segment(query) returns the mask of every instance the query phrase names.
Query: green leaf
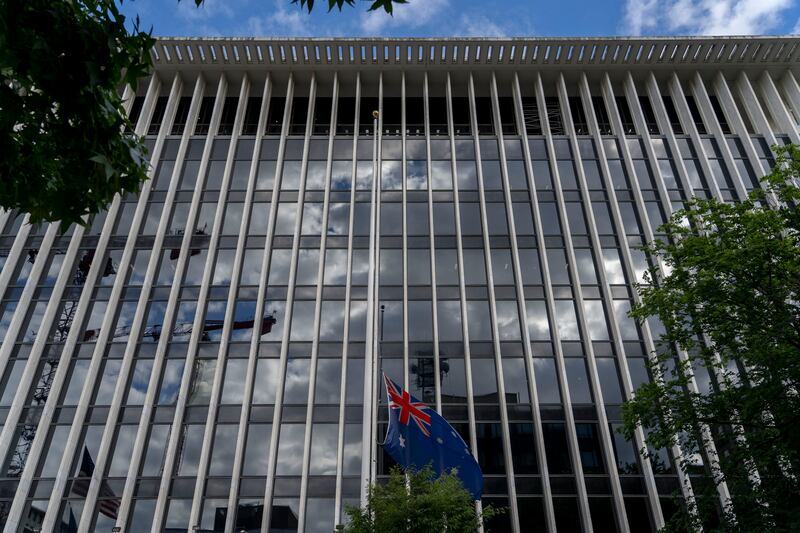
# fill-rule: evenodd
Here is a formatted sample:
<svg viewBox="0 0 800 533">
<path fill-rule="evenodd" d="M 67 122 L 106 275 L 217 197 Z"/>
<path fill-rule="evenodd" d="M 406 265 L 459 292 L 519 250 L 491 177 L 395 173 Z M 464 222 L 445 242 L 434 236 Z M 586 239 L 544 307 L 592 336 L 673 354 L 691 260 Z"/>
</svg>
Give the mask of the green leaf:
<svg viewBox="0 0 800 533">
<path fill-rule="evenodd" d="M 393 13 L 393 3 L 402 4 L 408 3 L 408 0 L 374 0 L 369 9 L 369 11 L 373 11 L 378 9 L 383 8 L 386 13 L 391 14 Z"/>
<path fill-rule="evenodd" d="M 135 190 L 147 177 L 147 165 L 142 156 L 141 141 L 128 138 L 122 131 L 126 124 L 119 88 L 127 84 L 134 84 L 151 69 L 150 49 L 154 42 L 150 34 L 125 28 L 125 19 L 113 0 L 28 0 L 24 2 L 0 2 L 0 62 L 5 82 L 0 89 L 0 134 L 5 155 L 0 160 L 0 204 L 3 208 L 28 213 L 33 223 L 60 221 L 63 229 L 74 223 L 85 224 L 88 216 L 104 209 L 122 190 Z"/>
<path fill-rule="evenodd" d="M 800 381 L 800 248 L 800 215 L 796 206 L 800 196 L 800 149 L 792 145 L 772 147 L 777 159 L 770 173 L 762 179 L 763 187 L 733 205 L 713 199 L 691 199 L 661 227 L 669 238 L 643 247 L 652 265 L 646 283 L 637 285 L 640 298 L 630 315 L 642 324 L 655 318 L 664 328 L 650 363 L 651 374 L 659 379 L 639 387 L 623 408 L 624 434 L 631 439 L 639 427 L 644 427 L 648 446 L 643 452 L 648 459 L 660 455 L 655 452 L 677 446 L 683 454 L 676 465 L 691 476 L 697 502 L 687 507 L 692 513 L 680 512 L 667 524 L 670 531 L 694 529 L 703 522 L 717 522 L 724 531 L 793 531 L 800 527 L 800 488 L 794 474 L 800 462 L 800 400 L 795 392 Z M 718 499 L 717 488 L 724 479 L 731 497 L 721 508 L 713 504 Z M 712 461 L 707 452 L 711 441 L 720 452 Z M 670 268 L 665 273 L 656 268 L 656 259 Z M 690 462 L 692 457 L 703 457 L 703 467 Z"/>
</svg>

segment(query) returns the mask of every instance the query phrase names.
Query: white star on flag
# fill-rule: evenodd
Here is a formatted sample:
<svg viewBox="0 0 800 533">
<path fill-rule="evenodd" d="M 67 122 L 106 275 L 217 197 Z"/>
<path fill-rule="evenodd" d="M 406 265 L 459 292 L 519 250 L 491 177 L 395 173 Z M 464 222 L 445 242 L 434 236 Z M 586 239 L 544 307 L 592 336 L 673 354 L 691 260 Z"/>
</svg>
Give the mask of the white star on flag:
<svg viewBox="0 0 800 533">
<path fill-rule="evenodd" d="M 403 436 L 401 435 L 400 434 L 399 439 L 400 446 L 404 448 L 405 446 L 405 440 Z"/>
</svg>

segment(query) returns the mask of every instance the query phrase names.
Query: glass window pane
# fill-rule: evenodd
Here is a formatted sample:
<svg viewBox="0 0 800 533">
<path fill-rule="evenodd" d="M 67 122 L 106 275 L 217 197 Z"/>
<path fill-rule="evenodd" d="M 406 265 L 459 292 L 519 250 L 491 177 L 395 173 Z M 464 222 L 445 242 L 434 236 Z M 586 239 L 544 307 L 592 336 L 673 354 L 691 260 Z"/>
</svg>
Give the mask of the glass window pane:
<svg viewBox="0 0 800 533">
<path fill-rule="evenodd" d="M 197 474 L 197 469 L 202 446 L 205 427 L 203 424 L 188 424 L 183 426 L 183 433 L 180 441 L 184 443 L 182 452 L 179 456 L 178 461 L 179 461 L 177 471 L 179 476 L 192 476 Z"/>
<path fill-rule="evenodd" d="M 455 235 L 456 231 L 455 220 L 454 204 L 450 202 L 435 202 L 433 205 L 434 229 L 435 235 Z"/>
<path fill-rule="evenodd" d="M 380 252 L 380 267 L 379 278 L 381 286 L 386 285 L 399 286 L 403 284 L 403 263 L 402 250 L 396 249 L 382 249 Z"/>
<path fill-rule="evenodd" d="M 348 236 L 349 229 L 350 205 L 346 203 L 334 202 L 329 204 L 329 209 L 327 227 L 327 234 L 334 236 Z"/>
<path fill-rule="evenodd" d="M 337 462 L 337 446 L 335 445 L 338 441 L 338 424 L 316 424 L 312 425 L 311 446 L 309 460 L 309 475 L 335 475 Z"/>
<path fill-rule="evenodd" d="M 625 284 L 626 282 L 618 250 L 615 248 L 603 248 L 603 263 L 607 278 L 609 284 Z"/>
<path fill-rule="evenodd" d="M 362 441 L 362 428 L 361 424 L 346 424 L 344 434 L 344 443 L 342 469 L 343 475 L 359 475 L 361 471 Z"/>
<path fill-rule="evenodd" d="M 596 358 L 596 366 L 604 401 L 608 404 L 622 404 L 623 397 L 618 374 L 616 360 L 609 358 Z"/>
<path fill-rule="evenodd" d="M 407 183 L 407 188 L 410 190 L 422 190 L 427 189 L 427 174 L 426 161 L 414 160 L 409 160 L 407 163 L 407 171 L 406 175 Z"/>
<path fill-rule="evenodd" d="M 452 189 L 452 180 L 451 161 L 432 161 L 431 164 L 432 176 L 431 183 L 433 190 L 447 190 Z"/>
<path fill-rule="evenodd" d="M 462 234 L 465 235 L 482 235 L 480 207 L 478 203 L 470 202 L 463 202 L 459 204 L 460 212 L 460 218 Z"/>
<path fill-rule="evenodd" d="M 311 202 L 305 202 L 303 209 L 303 215 L 301 227 L 301 235 L 321 235 L 322 223 L 322 216 L 323 206 L 321 203 Z"/>
<path fill-rule="evenodd" d="M 533 164 L 534 182 L 538 191 L 552 190 L 553 188 L 549 163 L 545 160 L 534 160 Z"/>
<path fill-rule="evenodd" d="M 514 285 L 515 282 L 510 249 L 493 249 L 491 252 L 493 281 L 495 285 Z"/>
<path fill-rule="evenodd" d="M 319 359 L 317 363 L 317 376 L 315 384 L 315 404 L 339 404 L 340 400 L 341 372 L 341 360 L 337 359 Z"/>
<path fill-rule="evenodd" d="M 430 274 L 430 254 L 429 250 L 423 249 L 410 249 L 407 251 L 408 271 L 408 285 L 430 285 L 431 281 Z"/>
<path fill-rule="evenodd" d="M 194 364 L 193 375 L 188 399 L 190 405 L 207 405 L 211 395 L 216 367 L 216 360 L 208 359 L 196 359 Z"/>
<path fill-rule="evenodd" d="M 474 399 L 476 403 L 496 403 L 497 391 L 497 385 L 494 360 L 488 359 L 481 359 L 473 358 L 472 363 L 473 391 Z"/>
<path fill-rule="evenodd" d="M 442 403 L 465 404 L 467 400 L 466 383 L 466 370 L 464 360 L 459 356 L 447 358 L 441 357 L 440 369 L 442 369 L 441 387 Z"/>
<path fill-rule="evenodd" d="M 528 386 L 527 375 L 524 360 L 520 358 L 505 358 L 502 363 L 506 398 L 508 403 L 525 404 L 530 403 L 530 398 Z"/>
<path fill-rule="evenodd" d="M 598 283 L 593 259 L 592 251 L 589 249 L 575 249 L 575 252 L 578 274 L 581 284 L 586 285 L 595 285 Z"/>
<path fill-rule="evenodd" d="M 613 303 L 615 317 L 623 340 L 639 340 L 639 336 L 637 326 L 633 319 L 628 314 L 630 311 L 630 302 L 626 300 L 615 300 Z"/>
<path fill-rule="evenodd" d="M 568 474 L 572 472 L 572 468 L 570 460 L 564 423 L 542 423 L 548 469 L 550 474 Z"/>
<path fill-rule="evenodd" d="M 151 426 L 150 431 L 149 440 L 146 444 L 146 451 L 144 464 L 142 468 L 142 476 L 155 476 L 161 474 L 164 452 L 171 429 L 169 424 L 159 424 Z"/>
<path fill-rule="evenodd" d="M 229 359 L 226 364 L 226 367 L 221 400 L 221 404 L 241 404 L 243 400 L 244 389 L 246 377 L 247 365 L 247 360 L 243 359 Z"/>
<path fill-rule="evenodd" d="M 537 396 L 540 404 L 561 404 L 560 390 L 558 382 L 554 360 L 550 358 L 533 358 L 534 372 L 537 389 Z"/>
<path fill-rule="evenodd" d="M 469 331 L 469 337 L 470 341 L 492 341 L 492 336 L 491 319 L 489 309 L 489 305 L 487 301 L 479 300 L 468 300 L 467 307 Z"/>
<path fill-rule="evenodd" d="M 238 431 L 238 424 L 217 424 L 212 449 L 209 466 L 208 475 L 213 476 L 230 476 L 232 472 Z"/>
<path fill-rule="evenodd" d="M 562 341 L 567 340 L 580 340 L 579 330 L 578 327 L 573 300 L 558 300 L 555 302 L 556 320 L 560 337 Z"/>
<path fill-rule="evenodd" d="M 501 341 L 513 341 L 521 339 L 518 310 L 516 301 L 496 301 L 497 323 L 499 335 Z"/>
<path fill-rule="evenodd" d="M 508 235 L 508 228 L 505 205 L 501 203 L 491 202 L 486 204 L 486 212 L 488 227 L 488 231 L 490 235 Z"/>
<path fill-rule="evenodd" d="M 519 249 L 519 259 L 523 285 L 541 285 L 542 283 L 541 269 L 538 254 L 538 250 L 534 249 Z"/>
<path fill-rule="evenodd" d="M 271 424 L 256 424 L 250 423 L 247 427 L 247 438 L 244 453 L 244 458 L 242 466 L 242 472 L 249 476 L 266 476 L 268 467 L 269 445 L 271 434 Z"/>
<path fill-rule="evenodd" d="M 306 404 L 308 399 L 308 392 L 310 368 L 310 359 L 291 359 L 287 362 L 286 379 L 284 387 L 284 404 Z"/>
<path fill-rule="evenodd" d="M 281 202 L 278 207 L 277 216 L 275 227 L 275 235 L 293 235 L 295 222 L 297 214 L 297 203 Z"/>
<path fill-rule="evenodd" d="M 260 358 L 257 364 L 255 382 L 259 385 L 253 389 L 253 404 L 274 404 L 278 385 L 279 359 L 266 359 Z"/>
<path fill-rule="evenodd" d="M 404 337 L 403 326 L 403 301 L 386 301 L 382 303 L 383 317 L 381 324 L 381 330 L 384 340 L 389 341 L 402 341 Z"/>
<path fill-rule="evenodd" d="M 591 341 L 597 341 L 609 340 L 609 334 L 604 309 L 603 302 L 599 300 L 584 300 L 585 315 Z"/>
<path fill-rule="evenodd" d="M 319 341 L 339 341 L 343 340 L 345 316 L 345 302 L 341 301 L 323 301 L 321 307 Z"/>
<path fill-rule="evenodd" d="M 454 342 L 462 340 L 461 307 L 459 301 L 447 301 L 439 300 L 437 303 L 437 310 L 439 342 Z"/>
<path fill-rule="evenodd" d="M 381 205 L 380 216 L 380 235 L 402 235 L 403 226 L 402 209 L 402 204 L 398 203 L 385 203 Z"/>
<path fill-rule="evenodd" d="M 570 397 L 573 403 L 580 404 L 592 403 L 592 397 L 587 375 L 586 364 L 584 358 L 565 358 L 565 364 L 569 387 Z"/>
<path fill-rule="evenodd" d="M 533 424 L 525 423 L 509 423 L 510 442 L 514 469 L 514 474 L 534 474 L 538 472 L 538 467 L 536 459 L 536 450 L 534 438 L 534 428 Z"/>
<path fill-rule="evenodd" d="M 561 230 L 559 220 L 555 203 L 551 202 L 539 202 L 539 208 L 543 231 L 544 235 L 561 235 Z"/>
<path fill-rule="evenodd" d="M 294 308 L 292 314 L 291 333 L 290 337 L 292 341 L 312 341 L 314 334 L 313 328 L 315 301 L 295 301 Z"/>
<path fill-rule="evenodd" d="M 476 166 L 474 161 L 463 161 L 457 161 L 456 170 L 459 190 L 472 190 L 477 189 L 477 175 Z"/>
<path fill-rule="evenodd" d="M 410 342 L 433 341 L 432 316 L 432 306 L 430 301 L 408 301 L 408 333 Z"/>
<path fill-rule="evenodd" d="M 326 254 L 324 273 L 324 285 L 345 285 L 347 272 L 347 250 L 339 249 L 327 249 Z"/>
<path fill-rule="evenodd" d="M 168 359 L 164 368 L 161 386 L 157 400 L 157 405 L 174 405 L 177 399 L 185 363 L 185 359 Z"/>
<path fill-rule="evenodd" d="M 534 235 L 535 231 L 533 217 L 529 202 L 513 202 L 512 206 L 514 219 L 515 230 L 517 235 Z"/>
<path fill-rule="evenodd" d="M 527 300 L 526 305 L 527 325 L 531 341 L 542 340 L 551 340 L 549 321 L 545 302 L 541 300 Z"/>
<path fill-rule="evenodd" d="M 407 217 L 406 221 L 407 225 L 407 234 L 414 236 L 424 236 L 429 234 L 429 222 L 428 203 L 407 203 Z"/>
<path fill-rule="evenodd" d="M 458 285 L 459 281 L 458 272 L 458 268 L 457 251 L 453 249 L 444 249 L 438 248 L 435 250 L 436 268 L 436 278 L 437 285 Z"/>
<path fill-rule="evenodd" d="M 464 273 L 464 282 L 468 285 L 486 285 L 486 277 L 484 261 L 484 255 L 483 250 L 477 249 L 463 249 Z"/>
<path fill-rule="evenodd" d="M 282 423 L 280 429 L 276 473 L 278 475 L 289 475 L 300 476 L 302 468 L 303 454 L 297 451 L 303 449 L 303 445 L 305 428 L 305 424 Z"/>
<path fill-rule="evenodd" d="M 384 160 L 381 164 L 381 176 L 382 190 L 402 190 L 402 170 L 400 161 L 390 161 Z"/>
</svg>

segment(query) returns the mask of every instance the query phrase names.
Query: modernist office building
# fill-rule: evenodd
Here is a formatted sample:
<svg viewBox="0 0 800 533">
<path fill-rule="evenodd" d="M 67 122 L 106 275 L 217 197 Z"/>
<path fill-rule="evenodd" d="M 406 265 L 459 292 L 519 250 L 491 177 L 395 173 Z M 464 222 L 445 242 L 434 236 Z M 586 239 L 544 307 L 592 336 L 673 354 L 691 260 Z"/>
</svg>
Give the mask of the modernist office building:
<svg viewBox="0 0 800 533">
<path fill-rule="evenodd" d="M 470 444 L 485 473 L 485 501 L 509 508 L 492 526 L 494 531 L 652 531 L 675 510 L 674 494 L 690 494 L 691 484 L 676 466 L 678 450 L 653 450 L 652 459 L 641 459 L 642 435 L 632 444 L 619 435 L 621 404 L 649 376 L 645 365 L 659 328 L 637 325 L 627 316 L 647 261 L 638 247 L 657 237 L 661 222 L 690 196 L 742 199 L 772 164 L 771 145 L 798 141 L 800 38 L 747 38 L 708 39 L 458 40 L 160 40 L 153 51 L 155 74 L 127 91 L 129 112 L 151 155 L 151 178 L 137 195 L 125 195 L 84 228 L 30 227 L 22 216 L 2 215 L 0 294 L 0 418 L 0 505 L 5 531 L 332 531 L 347 504 L 358 504 L 368 483 L 387 473 L 390 463 L 379 448 L 388 414 L 377 376 L 381 369 L 445 415 Z M 697 388 L 707 387 L 711 377 L 697 373 Z"/>
</svg>

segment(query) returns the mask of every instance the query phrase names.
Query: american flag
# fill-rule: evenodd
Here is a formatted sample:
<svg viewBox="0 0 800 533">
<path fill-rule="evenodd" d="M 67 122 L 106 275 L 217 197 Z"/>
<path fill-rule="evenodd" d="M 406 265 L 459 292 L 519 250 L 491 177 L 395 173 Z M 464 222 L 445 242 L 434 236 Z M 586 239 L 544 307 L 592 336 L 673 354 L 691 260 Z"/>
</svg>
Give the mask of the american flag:
<svg viewBox="0 0 800 533">
<path fill-rule="evenodd" d="M 84 447 L 82 459 L 79 473 L 72 486 L 72 492 L 79 496 L 86 497 L 89 489 L 91 478 L 95 470 L 95 466 L 87 447 Z M 115 520 L 120 506 L 120 501 L 109 486 L 106 481 L 102 481 L 98 498 L 97 508 L 100 513 Z"/>
</svg>

